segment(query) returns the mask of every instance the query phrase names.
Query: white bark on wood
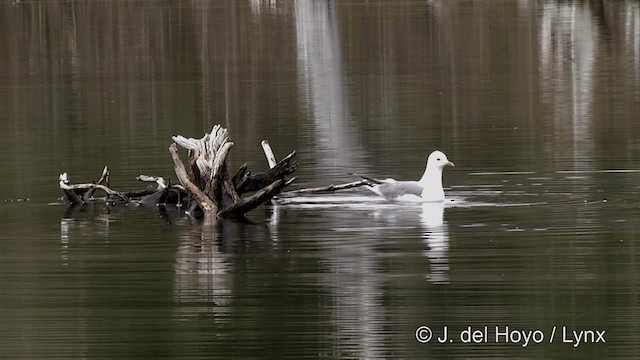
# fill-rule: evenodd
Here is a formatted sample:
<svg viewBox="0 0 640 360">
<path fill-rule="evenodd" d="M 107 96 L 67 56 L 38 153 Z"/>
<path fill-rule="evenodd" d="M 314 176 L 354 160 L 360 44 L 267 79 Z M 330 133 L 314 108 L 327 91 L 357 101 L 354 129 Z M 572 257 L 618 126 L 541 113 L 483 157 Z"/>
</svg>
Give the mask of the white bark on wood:
<svg viewBox="0 0 640 360">
<path fill-rule="evenodd" d="M 128 203 L 130 201 L 127 196 L 119 192 L 115 191 L 104 185 L 100 184 L 89 183 L 79 184 L 69 184 L 68 173 L 60 174 L 59 180 L 60 178 L 59 184 L 60 188 L 64 191 L 72 202 L 76 202 L 81 203 L 85 201 L 85 200 L 79 198 L 79 197 L 74 190 L 85 190 L 89 191 L 99 189 L 110 195 L 112 195 L 121 198 L 123 201 Z M 72 195 L 70 196 L 69 192 L 73 193 L 75 196 Z"/>
<path fill-rule="evenodd" d="M 276 162 L 275 157 L 271 148 L 266 140 L 261 143 L 270 166 L 270 170 L 265 173 L 258 173 L 252 176 L 244 164 L 232 180 L 227 171 L 226 161 L 229 153 L 234 143 L 229 141 L 228 131 L 217 124 L 211 131 L 200 139 L 187 138 L 180 135 L 171 137 L 175 142 L 189 150 L 189 164 L 190 172 L 182 171 L 184 166 L 180 167 L 177 161 L 177 147 L 170 148 L 176 167 L 176 173 L 181 182 L 196 201 L 204 208 L 201 203 L 207 199 L 216 205 L 218 217 L 243 216 L 246 212 L 258 206 L 274 196 L 293 180 L 286 181 L 285 176 L 293 172 L 297 165 L 294 160 L 295 152 L 284 158 L 280 163 Z M 255 191 L 253 195 L 242 198 L 241 193 Z M 186 177 L 189 182 L 184 181 Z M 199 193 L 194 190 L 198 189 Z"/>
<path fill-rule="evenodd" d="M 108 168 L 108 166 L 104 166 L 100 179 L 96 182 L 94 183 L 109 187 L 109 178 L 110 174 Z M 84 194 L 82 198 L 83 202 L 85 202 L 91 199 L 97 188 L 92 188 L 87 191 Z"/>
<path fill-rule="evenodd" d="M 94 183 L 70 185 L 67 173 L 60 174 L 60 187 L 72 203 L 81 204 L 92 199 L 91 194 L 97 190 L 102 190 L 112 197 L 117 197 L 128 203 L 133 199 L 141 204 L 158 204 L 170 198 L 172 204 L 178 196 L 177 204 L 181 205 L 181 198 L 187 196 L 190 201 L 189 210 L 199 207 L 206 218 L 215 217 L 243 217 L 245 213 L 257 207 L 280 193 L 282 189 L 294 181 L 295 177 L 288 180 L 285 178 L 294 172 L 297 166 L 294 151 L 277 163 L 273 151 L 265 139 L 262 144 L 270 169 L 265 172 L 251 173 L 244 164 L 232 178 L 229 174 L 226 161 L 234 143 L 230 141 L 228 131 L 217 124 L 200 139 L 189 138 L 179 135 L 171 137 L 175 141 L 168 149 L 172 158 L 176 175 L 181 185 L 173 184 L 161 177 L 139 175 L 136 179 L 140 181 L 157 183 L 157 189 L 150 186 L 142 190 L 135 190 L 122 193 L 112 190 L 109 186 L 109 172 L 106 165 L 99 180 Z M 184 163 L 179 154 L 178 145 L 188 149 L 188 162 Z M 254 193 L 243 198 L 242 193 Z"/>
<path fill-rule="evenodd" d="M 213 213 L 217 213 L 218 209 L 218 204 L 208 197 L 190 180 L 185 168 L 178 154 L 178 150 L 176 145 L 174 142 L 169 148 L 174 164 L 176 175 L 181 184 L 193 199 L 197 201 L 206 215 Z"/>
<path fill-rule="evenodd" d="M 137 175 L 136 180 L 144 182 L 153 182 L 158 184 L 158 190 L 161 190 L 167 187 L 167 185 L 166 180 L 162 177 L 157 177 L 145 175 L 142 174 L 138 176 Z"/>
<path fill-rule="evenodd" d="M 264 153 L 268 162 L 269 168 L 274 168 L 277 164 L 277 162 L 275 156 L 271 147 L 268 141 L 264 139 L 261 143 Z"/>
</svg>

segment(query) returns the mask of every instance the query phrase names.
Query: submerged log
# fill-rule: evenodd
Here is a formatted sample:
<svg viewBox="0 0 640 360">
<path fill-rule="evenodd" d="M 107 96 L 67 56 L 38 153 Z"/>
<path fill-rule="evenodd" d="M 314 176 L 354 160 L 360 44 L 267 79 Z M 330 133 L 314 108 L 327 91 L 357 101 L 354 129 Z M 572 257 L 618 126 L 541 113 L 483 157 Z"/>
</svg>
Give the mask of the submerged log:
<svg viewBox="0 0 640 360">
<path fill-rule="evenodd" d="M 295 150 L 277 164 L 271 150 L 271 156 L 266 155 L 271 166 L 268 171 L 252 174 L 244 163 L 232 178 L 228 173 L 226 162 L 230 150 L 234 143 L 229 141 L 228 131 L 217 124 L 211 131 L 199 139 L 189 138 L 179 135 L 171 137 L 176 142 L 169 147 L 178 179 L 196 205 L 191 205 L 190 210 L 199 207 L 205 217 L 213 216 L 226 218 L 235 217 L 243 217 L 249 211 L 264 203 L 278 194 L 295 179 L 286 180 L 286 176 L 292 174 L 297 166 L 295 159 Z M 177 144 L 188 150 L 188 172 L 180 158 Z M 247 192 L 254 192 L 251 196 L 241 197 Z M 263 141 L 263 148 L 268 145 L 267 141 Z"/>
</svg>

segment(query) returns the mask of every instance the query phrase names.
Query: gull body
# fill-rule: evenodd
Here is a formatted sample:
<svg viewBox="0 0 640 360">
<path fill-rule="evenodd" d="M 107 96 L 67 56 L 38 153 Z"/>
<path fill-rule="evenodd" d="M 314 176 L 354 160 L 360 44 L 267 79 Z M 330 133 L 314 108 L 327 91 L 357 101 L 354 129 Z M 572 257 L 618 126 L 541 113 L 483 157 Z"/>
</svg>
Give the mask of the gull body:
<svg viewBox="0 0 640 360">
<path fill-rule="evenodd" d="M 390 178 L 382 180 L 355 174 L 363 178 L 367 183 L 367 188 L 378 195 L 388 200 L 395 201 L 424 202 L 442 202 L 445 198 L 442 182 L 442 173 L 445 166 L 454 166 L 453 162 L 449 161 L 447 157 L 443 152 L 436 150 L 429 155 L 426 162 L 426 166 L 422 177 L 417 181 L 400 181 Z"/>
</svg>

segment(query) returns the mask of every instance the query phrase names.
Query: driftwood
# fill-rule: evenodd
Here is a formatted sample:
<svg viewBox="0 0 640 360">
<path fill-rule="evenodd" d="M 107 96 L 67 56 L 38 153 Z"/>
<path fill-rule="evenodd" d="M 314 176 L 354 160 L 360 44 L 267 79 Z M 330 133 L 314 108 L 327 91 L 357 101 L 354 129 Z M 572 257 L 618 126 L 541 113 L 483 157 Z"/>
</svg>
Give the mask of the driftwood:
<svg viewBox="0 0 640 360">
<path fill-rule="evenodd" d="M 267 171 L 253 174 L 250 171 L 246 170 L 246 174 L 241 175 L 246 179 L 240 184 L 236 185 L 238 194 L 242 194 L 253 191 L 257 191 L 280 179 L 282 179 L 294 172 L 297 165 L 295 158 L 296 153 L 293 151 Z M 242 168 L 234 176 L 234 180 L 242 169 Z"/>
<path fill-rule="evenodd" d="M 65 194 L 70 201 L 75 204 L 83 203 L 91 199 L 97 188 L 105 192 L 109 195 L 115 196 L 125 202 L 129 202 L 129 198 L 125 195 L 109 188 L 107 185 L 104 185 L 100 182 L 108 182 L 104 180 L 108 178 L 108 170 L 106 166 L 103 171 L 103 175 L 98 182 L 93 183 L 75 184 L 73 185 L 69 184 L 69 177 L 67 173 L 60 174 L 59 181 L 60 188 L 65 192 Z"/>
<path fill-rule="evenodd" d="M 299 195 L 303 194 L 326 193 L 331 193 L 342 190 L 360 187 L 369 185 L 365 180 L 358 180 L 360 181 L 349 182 L 351 183 L 340 184 L 336 185 L 332 184 L 325 186 L 306 188 L 284 192 L 282 195 L 291 196 Z"/>
<path fill-rule="evenodd" d="M 336 185 L 332 184 L 326 186 L 307 188 L 289 191 L 282 193 L 282 195 L 293 196 L 302 194 L 325 193 L 330 193 L 338 191 L 368 185 L 364 180 L 357 181 L 343 184 Z M 272 169 L 273 169 L 280 164 L 276 164 L 275 156 L 271 147 L 267 140 L 263 140 L 261 144 L 270 167 Z M 280 163 L 284 162 L 287 158 L 284 158 Z"/>
<path fill-rule="evenodd" d="M 168 147 L 179 184 L 174 184 L 162 177 L 139 175 L 136 180 L 151 183 L 143 189 L 121 192 L 112 189 L 109 184 L 110 173 L 106 165 L 99 179 L 90 183 L 70 184 L 68 173 L 59 174 L 59 186 L 63 191 L 67 200 L 74 204 L 83 204 L 97 199 L 93 196 L 99 190 L 107 194 L 106 199 L 108 204 L 133 202 L 148 205 L 162 205 L 166 204 L 187 205 L 186 213 L 193 216 L 201 215 L 207 218 L 242 218 L 248 212 L 276 197 L 280 194 L 290 196 L 331 192 L 367 185 L 363 180 L 342 184 L 300 189 L 281 193 L 285 188 L 295 181 L 297 177 L 287 178 L 297 169 L 296 152 L 292 152 L 278 162 L 268 141 L 264 140 L 261 143 L 269 168 L 265 171 L 252 173 L 245 162 L 231 177 L 227 167 L 227 158 L 234 143 L 230 141 L 228 131 L 218 125 L 199 139 L 189 138 L 179 135 L 171 137 L 175 142 Z M 187 162 L 183 163 L 178 150 L 178 145 L 188 150 Z"/>
<path fill-rule="evenodd" d="M 271 147 L 268 141 L 264 139 L 261 143 L 264 152 L 270 169 L 274 168 L 277 164 L 277 162 L 275 156 Z"/>
<path fill-rule="evenodd" d="M 211 200 L 197 185 L 192 182 L 178 155 L 177 145 L 173 144 L 168 148 L 171 154 L 175 165 L 175 171 L 179 181 L 192 198 L 201 206 L 205 214 L 217 211 L 218 205 Z"/>
<path fill-rule="evenodd" d="M 109 171 L 106 165 L 99 180 L 90 183 L 70 184 L 68 173 L 63 173 L 59 175 L 59 186 L 63 191 L 67 200 L 73 205 L 80 205 L 97 199 L 94 196 L 96 191 L 100 190 L 106 193 L 106 199 L 107 203 L 127 203 L 134 202 L 142 204 L 154 205 L 165 204 L 181 204 L 183 199 L 187 197 L 186 193 L 181 185 L 172 184 L 161 177 L 154 177 L 143 175 L 138 176 L 137 180 L 141 181 L 158 183 L 156 187 L 150 185 L 143 189 L 120 192 L 112 189 L 109 185 Z"/>
<path fill-rule="evenodd" d="M 217 124 L 211 131 L 199 139 L 189 138 L 179 135 L 172 137 L 175 143 L 169 147 L 178 179 L 197 206 L 192 204 L 188 210 L 200 209 L 205 217 L 213 216 L 226 218 L 233 217 L 243 217 L 246 213 L 272 198 L 279 193 L 295 179 L 286 180 L 286 176 L 291 174 L 296 170 L 295 152 L 291 153 L 279 162 L 275 164 L 275 158 L 267 142 L 263 141 L 262 145 L 270 165 L 270 169 L 264 172 L 253 174 L 248 170 L 247 165 L 243 164 L 233 177 L 229 176 L 226 164 L 227 157 L 234 143 L 229 141 L 228 131 Z M 188 150 L 188 160 L 189 168 L 187 169 L 179 157 L 177 144 Z M 245 197 L 241 196 L 249 192 L 255 192 Z"/>
</svg>

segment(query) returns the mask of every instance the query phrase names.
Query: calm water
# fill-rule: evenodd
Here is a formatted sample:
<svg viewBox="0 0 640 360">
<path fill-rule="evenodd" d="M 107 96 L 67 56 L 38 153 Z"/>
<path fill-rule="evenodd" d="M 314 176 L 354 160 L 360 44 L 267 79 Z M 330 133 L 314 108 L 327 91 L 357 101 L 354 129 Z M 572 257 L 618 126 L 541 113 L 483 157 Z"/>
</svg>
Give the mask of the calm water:
<svg viewBox="0 0 640 360">
<path fill-rule="evenodd" d="M 640 6 L 637 1 L 213 1 L 21 1 L 0 3 L 0 231 L 0 356 L 4 358 L 139 358 L 143 357 L 312 359 L 319 358 L 631 358 L 640 353 L 640 165 Z M 435 148 L 444 150 L 457 167 L 444 171 L 448 200 L 444 207 L 385 203 L 363 189 L 322 196 L 292 197 L 250 213 L 250 223 L 193 224 L 178 208 L 110 207 L 98 204 L 72 210 L 58 200 L 57 175 L 66 170 L 77 183 L 96 179 L 105 163 L 110 166 L 115 189 L 137 188 L 137 174 L 174 175 L 168 150 L 171 135 L 199 136 L 217 122 L 229 128 L 235 144 L 230 160 L 233 169 L 245 161 L 256 171 L 267 167 L 258 142 L 268 138 L 279 157 L 296 148 L 300 163 L 294 188 L 352 181 L 348 171 L 413 180 L 421 175 L 426 154 Z M 606 343 L 562 343 L 576 338 L 571 331 L 589 330 L 592 342 L 603 332 Z M 496 338 L 497 331 L 539 331 L 527 345 L 517 334 Z M 429 325 L 435 335 L 426 345 L 416 341 L 416 328 Z M 467 328 L 480 331 L 475 343 L 463 343 Z M 437 343 L 445 325 L 453 342 Z"/>
</svg>

